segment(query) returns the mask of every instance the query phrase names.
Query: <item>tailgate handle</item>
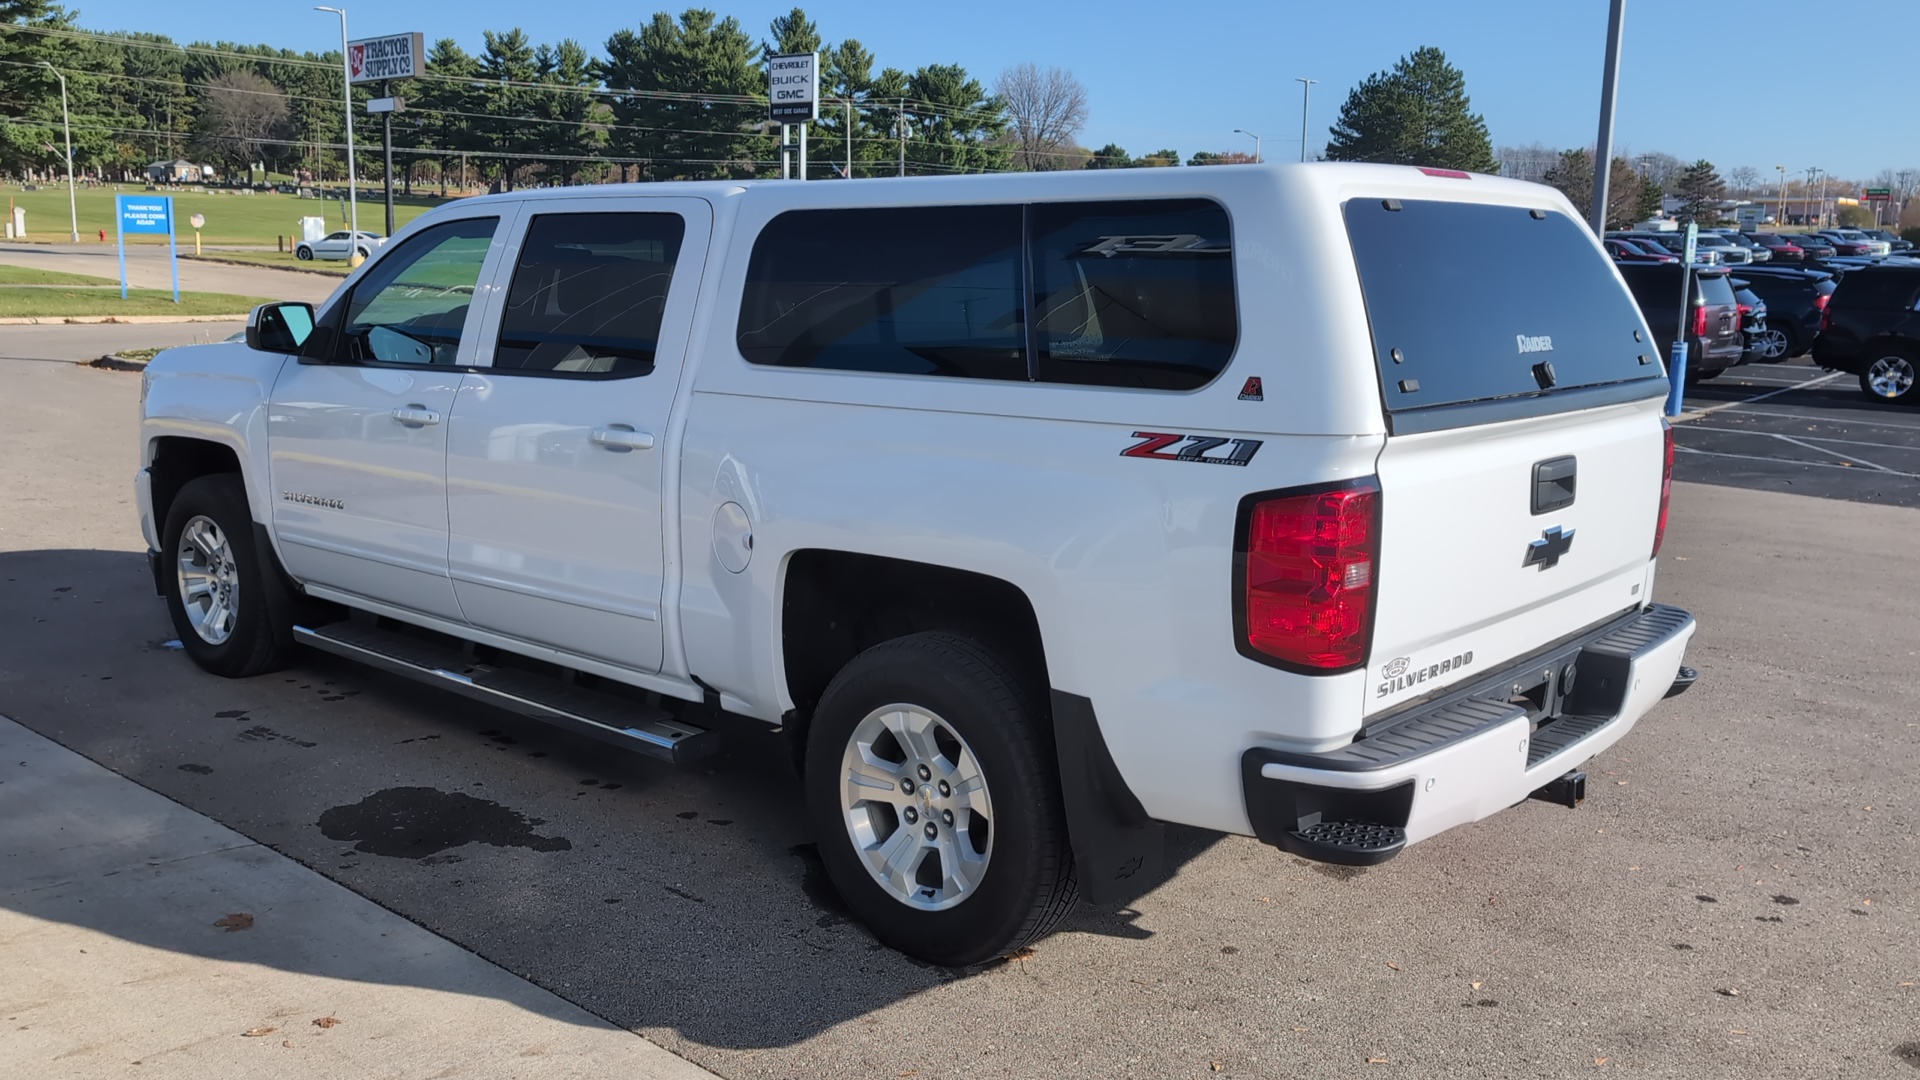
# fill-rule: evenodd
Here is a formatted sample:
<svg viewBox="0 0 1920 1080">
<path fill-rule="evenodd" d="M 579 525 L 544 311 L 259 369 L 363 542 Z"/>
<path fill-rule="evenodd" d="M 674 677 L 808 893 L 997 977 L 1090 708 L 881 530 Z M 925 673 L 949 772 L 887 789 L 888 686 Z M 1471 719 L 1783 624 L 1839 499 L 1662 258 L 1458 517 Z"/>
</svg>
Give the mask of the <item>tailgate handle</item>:
<svg viewBox="0 0 1920 1080">
<path fill-rule="evenodd" d="M 1577 459 L 1571 455 L 1538 462 L 1534 465 L 1531 504 L 1532 515 L 1541 515 L 1562 509 L 1575 503 Z"/>
</svg>

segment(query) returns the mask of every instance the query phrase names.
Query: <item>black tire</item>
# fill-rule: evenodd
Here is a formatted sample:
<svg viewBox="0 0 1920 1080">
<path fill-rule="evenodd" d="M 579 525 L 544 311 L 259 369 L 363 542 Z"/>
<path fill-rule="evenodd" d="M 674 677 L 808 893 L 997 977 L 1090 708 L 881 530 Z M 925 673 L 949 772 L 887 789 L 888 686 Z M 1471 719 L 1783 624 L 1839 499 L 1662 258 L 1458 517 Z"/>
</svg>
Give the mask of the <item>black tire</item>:
<svg viewBox="0 0 1920 1080">
<path fill-rule="evenodd" d="M 1867 359 L 1859 376 L 1862 393 L 1870 399 L 1879 402 L 1906 404 L 1920 403 L 1920 358 L 1912 351 L 1899 347 L 1879 346 L 1866 352 Z"/>
<path fill-rule="evenodd" d="M 163 531 L 162 574 L 168 611 L 184 650 L 197 665 L 208 672 L 228 678 L 243 678 L 284 667 L 293 648 L 294 600 L 269 552 L 257 548 L 244 485 L 239 475 L 228 473 L 201 477 L 186 484 L 173 499 Z M 197 518 L 208 518 L 225 538 L 238 594 L 231 631 L 222 641 L 212 642 L 203 637 L 187 613 L 178 570 L 185 529 Z"/>
<path fill-rule="evenodd" d="M 357 248 L 356 253 L 363 262 L 370 257 L 368 250 L 363 248 Z"/>
<path fill-rule="evenodd" d="M 305 246 L 296 247 L 296 259 L 300 261 L 309 261 L 313 259 L 313 253 L 311 249 Z"/>
<path fill-rule="evenodd" d="M 822 697 L 808 731 L 804 797 L 827 875 L 849 907 L 882 942 L 910 956 L 953 968 L 976 964 L 1016 951 L 1050 932 L 1073 908 L 1079 897 L 1048 718 L 1034 687 L 1025 685 L 1010 666 L 973 638 L 930 631 L 888 641 L 862 652 L 835 676 Z M 887 890 L 868 870 L 856 846 L 841 799 L 843 754 L 860 723 L 884 705 L 911 704 L 932 713 L 964 740 L 992 794 L 991 849 L 983 878 L 955 904 L 942 910 L 917 909 Z"/>
</svg>

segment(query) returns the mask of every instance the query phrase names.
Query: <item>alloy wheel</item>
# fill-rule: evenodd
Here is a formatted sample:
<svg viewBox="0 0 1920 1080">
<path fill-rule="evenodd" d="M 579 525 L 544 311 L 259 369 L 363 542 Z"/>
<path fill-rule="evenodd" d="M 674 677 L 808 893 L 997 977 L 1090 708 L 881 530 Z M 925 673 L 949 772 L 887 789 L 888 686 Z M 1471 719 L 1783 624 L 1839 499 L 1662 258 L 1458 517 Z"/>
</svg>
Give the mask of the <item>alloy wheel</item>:
<svg viewBox="0 0 1920 1080">
<path fill-rule="evenodd" d="M 234 631 L 238 617 L 240 584 L 232 546 L 220 527 L 211 519 L 202 514 L 189 519 L 182 530 L 178 553 L 177 580 L 182 607 L 190 624 L 198 636 L 209 645 L 219 645 L 227 641 Z"/>
<path fill-rule="evenodd" d="M 993 810 L 987 781 L 971 748 L 951 725 L 927 709 L 909 704 L 888 704 L 869 713 L 849 735 L 842 762 L 841 806 L 847 830 L 861 861 L 876 882 L 897 901 L 919 910 L 945 910 L 964 900 L 982 883 L 991 854 Z"/>
<path fill-rule="evenodd" d="M 1874 361 L 1867 371 L 1867 383 L 1875 395 L 1887 399 L 1901 398 L 1914 387 L 1916 375 L 1913 361 L 1901 356 L 1887 356 Z"/>
</svg>

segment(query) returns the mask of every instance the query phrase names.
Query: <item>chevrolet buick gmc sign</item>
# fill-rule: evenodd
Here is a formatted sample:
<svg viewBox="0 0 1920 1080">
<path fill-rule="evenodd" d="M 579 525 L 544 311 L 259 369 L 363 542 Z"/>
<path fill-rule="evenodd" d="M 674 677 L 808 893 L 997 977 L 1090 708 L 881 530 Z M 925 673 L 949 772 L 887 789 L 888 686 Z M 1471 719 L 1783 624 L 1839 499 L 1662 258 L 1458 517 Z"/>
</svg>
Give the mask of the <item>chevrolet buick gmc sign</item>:
<svg viewBox="0 0 1920 1080">
<path fill-rule="evenodd" d="M 347 47 L 350 84 L 408 79 L 423 73 L 425 64 L 423 33 L 415 32 L 351 41 Z"/>
<path fill-rule="evenodd" d="M 770 109 L 769 119 L 784 124 L 811 122 L 817 118 L 818 84 L 818 53 L 774 55 L 768 61 Z"/>
</svg>

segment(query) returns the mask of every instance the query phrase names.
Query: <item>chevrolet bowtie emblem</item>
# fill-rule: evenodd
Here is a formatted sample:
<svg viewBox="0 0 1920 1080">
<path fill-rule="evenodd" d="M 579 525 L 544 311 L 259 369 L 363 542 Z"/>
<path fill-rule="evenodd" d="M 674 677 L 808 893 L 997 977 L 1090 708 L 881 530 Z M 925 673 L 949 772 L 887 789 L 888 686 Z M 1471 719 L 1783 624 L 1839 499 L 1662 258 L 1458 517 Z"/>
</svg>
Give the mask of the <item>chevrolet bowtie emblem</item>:
<svg viewBox="0 0 1920 1080">
<path fill-rule="evenodd" d="M 1523 566 L 1536 566 L 1543 571 L 1556 566 L 1560 558 L 1569 552 L 1576 530 L 1564 530 L 1556 525 L 1543 531 L 1542 538 L 1529 543 Z"/>
</svg>

